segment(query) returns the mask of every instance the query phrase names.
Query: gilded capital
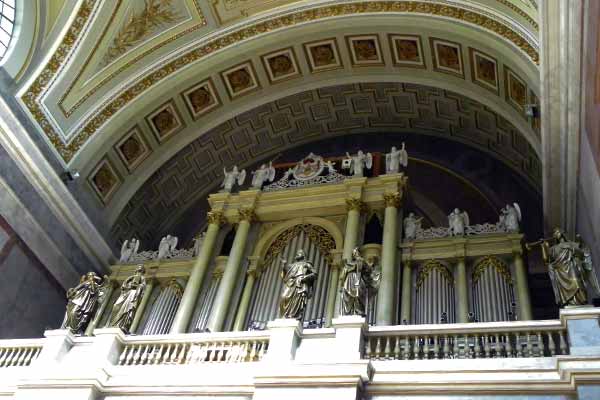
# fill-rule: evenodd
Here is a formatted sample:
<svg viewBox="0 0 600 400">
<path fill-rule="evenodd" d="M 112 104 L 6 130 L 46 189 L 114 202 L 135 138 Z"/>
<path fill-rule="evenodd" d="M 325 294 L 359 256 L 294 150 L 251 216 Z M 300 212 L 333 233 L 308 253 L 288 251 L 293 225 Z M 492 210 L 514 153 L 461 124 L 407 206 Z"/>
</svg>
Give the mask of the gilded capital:
<svg viewBox="0 0 600 400">
<path fill-rule="evenodd" d="M 242 221 L 246 221 L 251 222 L 257 219 L 256 215 L 253 208 L 247 207 L 243 207 L 239 209 L 239 220 Z"/>
<path fill-rule="evenodd" d="M 221 225 L 225 223 L 226 221 L 223 211 L 211 211 L 207 213 L 207 220 L 209 224 L 214 224 Z"/>
<path fill-rule="evenodd" d="M 397 208 L 400 206 L 401 202 L 402 195 L 398 192 L 395 192 L 391 193 L 384 193 L 383 198 L 384 198 L 385 206 L 388 207 L 393 207 Z"/>
<path fill-rule="evenodd" d="M 348 198 L 350 199 L 346 199 L 346 205 L 347 211 L 357 210 L 362 213 L 366 211 L 366 204 L 359 199 L 355 198 Z"/>
</svg>

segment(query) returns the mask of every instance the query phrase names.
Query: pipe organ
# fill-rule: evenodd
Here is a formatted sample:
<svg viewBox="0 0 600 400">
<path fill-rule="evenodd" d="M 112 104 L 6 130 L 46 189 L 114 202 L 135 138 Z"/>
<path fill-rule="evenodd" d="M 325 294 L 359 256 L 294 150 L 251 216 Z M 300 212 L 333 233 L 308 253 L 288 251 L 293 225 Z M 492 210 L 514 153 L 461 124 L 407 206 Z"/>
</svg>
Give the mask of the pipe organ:
<svg viewBox="0 0 600 400">
<path fill-rule="evenodd" d="M 402 200 L 407 187 L 407 177 L 398 172 L 373 177 L 347 176 L 337 172 L 333 163 L 311 154 L 285 173 L 283 178 L 261 190 L 253 188 L 235 193 L 223 191 L 209 195 L 208 230 L 192 249 L 171 250 L 161 259 L 134 255 L 126 262 L 113 266 L 112 278 L 115 287 L 130 275 L 138 263 L 145 264 L 148 281 L 163 283 L 137 312 L 136 332 L 143 335 L 218 330 L 233 323 L 233 330 L 265 330 L 269 322 L 279 317 L 279 303 L 282 290 L 282 260 L 292 263 L 296 252 L 302 249 L 318 274 L 303 317 L 305 328 L 326 326 L 340 314 L 340 270 L 357 245 L 366 259 L 374 260 L 381 275 L 380 291 L 366 303 L 368 324 L 429 324 L 477 321 L 505 321 L 531 315 L 525 265 L 522 256 L 522 235 L 497 224 L 467 225 L 462 235 L 453 236 L 446 227 L 421 229 L 407 239 L 402 231 L 404 210 Z M 220 244 L 230 224 L 244 227 L 236 230 L 230 254 L 221 256 Z M 366 234 L 367 215 L 380 214 L 382 235 Z M 106 314 L 95 319 L 100 325 L 107 320 Z"/>
</svg>

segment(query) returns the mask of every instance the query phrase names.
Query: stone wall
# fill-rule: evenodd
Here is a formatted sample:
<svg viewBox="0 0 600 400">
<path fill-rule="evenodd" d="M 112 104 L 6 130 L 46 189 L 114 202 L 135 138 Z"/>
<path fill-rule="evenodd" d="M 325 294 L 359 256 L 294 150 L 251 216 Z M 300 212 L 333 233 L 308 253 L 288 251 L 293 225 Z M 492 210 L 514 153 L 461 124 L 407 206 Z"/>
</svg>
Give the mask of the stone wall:
<svg viewBox="0 0 600 400">
<path fill-rule="evenodd" d="M 43 331 L 48 327 L 58 327 L 61 322 L 64 310 L 65 300 L 65 292 L 59 284 L 48 272 L 26 244 L 0 214 L 0 316 L 0 338 L 15 338 L 42 337 Z"/>
</svg>

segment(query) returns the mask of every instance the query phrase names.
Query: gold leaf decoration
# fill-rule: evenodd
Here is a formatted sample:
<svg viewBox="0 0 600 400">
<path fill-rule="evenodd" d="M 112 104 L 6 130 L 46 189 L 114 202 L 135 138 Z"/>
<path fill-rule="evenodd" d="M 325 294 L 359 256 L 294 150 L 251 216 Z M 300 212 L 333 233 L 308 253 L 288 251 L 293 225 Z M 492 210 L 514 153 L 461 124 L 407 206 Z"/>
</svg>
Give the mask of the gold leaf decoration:
<svg viewBox="0 0 600 400">
<path fill-rule="evenodd" d="M 106 53 L 103 58 L 103 65 L 107 65 L 141 42 L 151 34 L 159 29 L 176 22 L 183 17 L 172 9 L 172 0 L 145 0 L 145 4 L 144 9 L 138 12 L 133 12 L 117 33 Z"/>
</svg>

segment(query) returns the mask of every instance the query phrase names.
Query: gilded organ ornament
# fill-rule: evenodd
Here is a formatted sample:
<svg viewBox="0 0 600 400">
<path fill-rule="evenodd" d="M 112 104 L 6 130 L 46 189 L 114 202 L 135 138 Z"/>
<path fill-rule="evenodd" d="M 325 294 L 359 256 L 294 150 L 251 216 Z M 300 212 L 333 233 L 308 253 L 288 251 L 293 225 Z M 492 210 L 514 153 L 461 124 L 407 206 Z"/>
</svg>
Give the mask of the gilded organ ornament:
<svg viewBox="0 0 600 400">
<path fill-rule="evenodd" d="M 141 301 L 144 292 L 146 288 L 145 269 L 142 265 L 139 265 L 134 274 L 126 279 L 121 286 L 121 293 L 113 305 L 109 321 L 108 326 L 120 328 L 124 333 L 128 333 L 135 316 L 135 313 Z"/>
<path fill-rule="evenodd" d="M 89 272 L 82 276 L 78 285 L 72 288 L 67 291 L 67 303 L 65 315 L 60 329 L 68 329 L 74 334 L 79 334 L 83 333 L 96 311 L 99 304 L 103 299 L 109 284 L 109 279 L 106 275 L 102 278 L 97 275 L 93 272 Z"/>
<path fill-rule="evenodd" d="M 283 291 L 280 298 L 280 315 L 284 318 L 289 318 L 301 320 L 304 318 L 304 313 L 308 302 L 313 295 L 313 288 L 317 277 L 317 273 L 312 263 L 306 260 L 306 256 L 304 250 L 300 249 L 295 256 L 293 263 L 288 264 L 286 260 L 282 259 L 282 266 L 281 275 L 284 285 Z"/>
</svg>

